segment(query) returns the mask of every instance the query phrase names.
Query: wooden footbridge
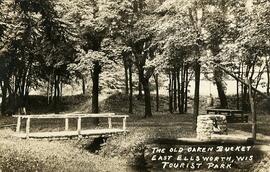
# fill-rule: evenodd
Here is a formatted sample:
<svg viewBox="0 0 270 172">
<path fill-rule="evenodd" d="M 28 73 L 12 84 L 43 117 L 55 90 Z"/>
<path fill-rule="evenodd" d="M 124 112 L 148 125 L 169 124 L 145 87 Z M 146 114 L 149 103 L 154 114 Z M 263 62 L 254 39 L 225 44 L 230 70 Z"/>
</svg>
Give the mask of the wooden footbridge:
<svg viewBox="0 0 270 172">
<path fill-rule="evenodd" d="M 70 137 L 96 136 L 107 135 L 119 133 L 125 133 L 127 132 L 126 127 L 126 120 L 128 116 L 129 115 L 116 115 L 113 113 L 103 113 L 101 114 L 57 114 L 35 115 L 14 115 L 17 119 L 16 131 L 15 136 L 21 138 L 49 138 Z M 63 119 L 65 122 L 65 127 L 64 131 L 42 132 L 30 132 L 30 123 L 31 119 Z M 108 120 L 108 128 L 103 128 L 87 129 L 83 130 L 82 127 L 82 120 L 88 118 L 107 118 Z M 112 119 L 114 119 L 115 118 L 122 118 L 123 122 L 121 128 L 113 128 L 112 123 Z M 69 119 L 77 119 L 77 130 L 73 131 L 69 129 Z M 22 132 L 21 129 L 22 120 L 23 120 L 26 119 L 25 132 Z"/>
</svg>

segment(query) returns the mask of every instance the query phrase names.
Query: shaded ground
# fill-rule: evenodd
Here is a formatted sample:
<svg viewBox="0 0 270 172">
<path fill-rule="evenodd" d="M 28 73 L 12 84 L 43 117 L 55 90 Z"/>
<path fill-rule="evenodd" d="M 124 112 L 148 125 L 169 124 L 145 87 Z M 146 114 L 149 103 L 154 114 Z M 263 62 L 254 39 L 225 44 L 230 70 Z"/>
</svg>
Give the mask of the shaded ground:
<svg viewBox="0 0 270 172">
<path fill-rule="evenodd" d="M 113 171 L 123 171 L 126 169 L 120 164 L 124 164 L 124 161 L 107 158 L 103 158 L 99 156 L 95 155 L 83 150 L 80 146 L 86 144 L 87 140 L 67 140 L 63 141 L 33 140 L 20 140 L 10 137 L 13 131 L 7 130 L 1 130 L 0 135 L 0 168 L 4 171 L 107 171 L 99 167 L 105 167 L 105 166 Z"/>
<path fill-rule="evenodd" d="M 130 133 L 126 135 L 117 135 L 110 137 L 96 154 L 89 152 L 89 146 L 93 140 L 92 138 L 77 140 L 20 140 L 11 136 L 13 132 L 11 129 L 0 129 L 0 168 L 3 171 L 92 171 L 109 171 L 113 172 L 130 171 L 143 171 L 146 169 L 138 169 L 138 165 L 141 165 L 140 158 L 142 155 L 145 144 L 149 139 L 158 138 L 196 137 L 195 133 L 192 129 L 192 114 L 169 114 L 166 97 L 161 97 L 161 112 L 155 112 L 153 102 L 153 117 L 148 119 L 143 119 L 143 101 L 135 100 L 134 114 L 130 114 L 127 122 Z M 120 94 L 115 94 L 101 102 L 101 108 L 103 112 L 114 112 L 117 114 L 126 114 L 128 108 L 127 97 Z M 38 121 L 31 121 L 31 131 L 58 131 L 64 129 L 64 120 L 40 120 Z M 258 138 L 262 144 L 267 146 L 263 149 L 267 150 L 270 140 L 266 135 L 270 136 L 269 128 L 270 116 L 258 114 L 258 131 L 259 133 Z M 65 103 L 62 107 L 67 107 L 68 111 L 86 111 L 89 104 L 88 98 L 79 96 L 75 98 L 66 98 Z M 250 135 L 251 124 L 229 124 L 229 133 L 238 134 Z M 270 165 L 267 161 L 270 155 L 266 154 L 262 161 L 254 165 L 253 171 L 259 169 L 268 171 Z M 7 124 L 16 123 L 15 119 L 8 117 L 0 117 L 0 125 Z M 113 126 L 117 127 L 121 127 L 122 123 L 120 120 L 113 119 Z M 32 112 L 41 112 L 38 108 L 43 107 L 36 102 Z M 83 121 L 83 128 L 91 127 L 91 121 Z M 76 125 L 76 121 L 71 121 L 70 128 L 75 129 Z M 107 126 L 107 121 L 101 120 L 100 126 Z M 205 113 L 204 107 L 201 107 L 201 113 Z M 192 112 L 191 108 L 188 112 Z"/>
</svg>

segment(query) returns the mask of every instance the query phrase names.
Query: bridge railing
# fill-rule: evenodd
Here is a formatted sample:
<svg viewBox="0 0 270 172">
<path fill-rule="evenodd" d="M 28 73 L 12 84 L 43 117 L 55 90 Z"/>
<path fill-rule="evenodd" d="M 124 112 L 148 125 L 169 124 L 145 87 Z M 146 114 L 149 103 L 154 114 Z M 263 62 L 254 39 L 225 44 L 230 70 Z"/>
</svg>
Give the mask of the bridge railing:
<svg viewBox="0 0 270 172">
<path fill-rule="evenodd" d="M 26 138 L 29 138 L 30 128 L 30 123 L 31 119 L 65 119 L 65 131 L 69 131 L 69 119 L 73 118 L 77 119 L 77 130 L 79 136 L 81 133 L 82 128 L 81 125 L 82 122 L 81 122 L 83 118 L 107 118 L 108 120 L 108 129 L 112 129 L 112 118 L 122 118 L 123 120 L 123 122 L 122 129 L 124 133 L 126 130 L 126 121 L 127 117 L 130 117 L 127 115 L 115 115 L 115 113 L 101 113 L 99 114 L 56 114 L 36 115 L 13 115 L 13 117 L 17 118 L 16 133 L 20 133 L 21 123 L 22 119 L 26 119 L 26 131 L 25 129 L 26 134 Z"/>
</svg>

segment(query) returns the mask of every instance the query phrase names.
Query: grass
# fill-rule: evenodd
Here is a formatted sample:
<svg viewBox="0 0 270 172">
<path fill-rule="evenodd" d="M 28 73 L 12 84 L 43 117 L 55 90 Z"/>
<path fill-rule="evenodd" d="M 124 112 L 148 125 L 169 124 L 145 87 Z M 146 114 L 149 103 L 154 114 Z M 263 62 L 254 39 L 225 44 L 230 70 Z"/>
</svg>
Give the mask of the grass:
<svg viewBox="0 0 270 172">
<path fill-rule="evenodd" d="M 128 120 L 128 128 L 130 132 L 127 136 L 120 135 L 109 138 L 106 145 L 99 151 L 99 155 L 89 153 L 85 148 L 91 143 L 92 139 L 72 140 L 63 140 L 65 141 L 56 140 L 52 141 L 48 140 L 21 140 L 11 137 L 14 131 L 8 130 L 1 130 L 0 137 L 0 149 L 3 156 L 0 159 L 1 168 L 5 171 L 7 169 L 17 171 L 40 171 L 42 168 L 42 171 L 56 171 L 60 170 L 67 171 L 106 171 L 106 169 L 112 169 L 108 171 L 130 171 L 134 170 L 129 166 L 135 166 L 143 152 L 143 148 L 148 139 L 160 137 L 191 137 L 195 136 L 190 124 L 189 115 L 169 115 L 162 113 L 158 113 L 152 118 L 146 119 L 136 116 L 132 116 Z M 113 122 L 113 126 L 121 127 L 121 121 L 115 120 Z M 56 123 L 46 126 L 49 127 L 57 127 Z M 101 126 L 107 125 L 106 121 L 101 121 Z M 36 130 L 38 130 L 37 122 L 33 127 Z M 55 131 L 58 128 L 54 128 Z M 104 164 L 106 162 L 109 164 Z"/>
<path fill-rule="evenodd" d="M 153 111 L 153 118 L 143 119 L 143 102 L 134 98 L 134 114 L 131 114 L 127 121 L 127 126 L 130 133 L 126 135 L 116 135 L 109 138 L 97 154 L 90 153 L 87 149 L 94 139 L 66 140 L 21 140 L 10 136 L 15 132 L 10 129 L 0 129 L 0 168 L 3 171 L 108 171 L 112 172 L 131 171 L 142 171 L 135 168 L 141 164 L 140 160 L 143 155 L 144 148 L 148 141 L 154 138 L 168 138 L 191 137 L 197 136 L 192 129 L 192 114 L 169 114 L 166 97 L 161 97 L 160 106 L 160 112 L 155 112 L 155 107 L 154 102 L 152 107 Z M 116 94 L 103 99 L 101 103 L 101 112 L 114 112 L 117 114 L 127 114 L 128 108 L 128 98 L 124 95 L 120 94 Z M 74 97 L 63 97 L 61 106 L 63 111 L 87 111 L 89 105 L 88 96 L 76 96 Z M 35 120 L 31 122 L 31 131 L 58 131 L 64 129 L 64 120 Z M 41 104 L 46 104 L 46 99 L 37 96 L 32 98 L 32 113 L 49 113 L 52 111 Z M 265 115 L 258 115 L 258 131 L 265 135 L 269 135 L 269 128 L 270 116 Z M 251 130 L 250 124 L 229 124 L 231 134 L 237 131 L 247 134 L 249 133 L 245 133 Z M 16 123 L 15 119 L 8 117 L 1 117 L 0 121 L 0 125 L 14 123 Z M 121 120 L 113 119 L 113 126 L 120 128 L 122 124 Z M 70 128 L 75 130 L 76 125 L 76 121 L 71 121 Z M 89 127 L 91 121 L 84 121 L 83 128 Z M 107 126 L 107 120 L 101 120 L 101 127 Z M 205 113 L 205 107 L 201 105 L 201 113 Z M 257 164 L 257 168 L 264 166 L 262 163 Z M 189 113 L 193 110 L 189 108 Z M 267 160 L 267 156 L 263 159 Z"/>
<path fill-rule="evenodd" d="M 90 105 L 90 103 L 86 103 L 90 100 L 91 100 L 90 96 L 86 95 L 76 95 L 72 96 L 65 96 L 61 97 L 60 101 L 60 105 L 58 106 L 58 110 L 61 112 L 67 112 L 74 111 L 74 109 L 87 110 L 87 105 Z M 29 106 L 27 109 L 27 113 L 34 114 L 41 114 L 54 113 L 54 108 L 53 104 L 54 103 L 48 104 L 46 96 L 35 95 L 31 95 L 29 98 Z"/>
<path fill-rule="evenodd" d="M 0 168 L 4 171 L 94 171 L 106 171 L 106 169 L 102 169 L 99 167 L 105 167 L 105 166 L 113 171 L 124 171 L 123 167 L 120 165 L 125 163 L 111 158 L 106 158 L 95 155 L 88 152 L 83 149 L 81 145 L 87 144 L 87 140 L 67 140 L 63 141 L 35 140 L 20 140 L 9 137 L 12 131 L 8 130 L 2 130 L 0 134 L 1 135 L 0 142 Z"/>
</svg>

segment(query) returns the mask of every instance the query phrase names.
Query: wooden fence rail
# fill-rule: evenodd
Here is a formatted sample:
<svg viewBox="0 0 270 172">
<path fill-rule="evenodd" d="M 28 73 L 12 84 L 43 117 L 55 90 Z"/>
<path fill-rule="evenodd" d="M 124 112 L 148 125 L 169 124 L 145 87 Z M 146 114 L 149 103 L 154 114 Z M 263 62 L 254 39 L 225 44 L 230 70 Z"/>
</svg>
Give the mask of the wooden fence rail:
<svg viewBox="0 0 270 172">
<path fill-rule="evenodd" d="M 105 134 L 126 132 L 126 118 L 130 116 L 126 115 L 116 115 L 113 113 L 103 113 L 99 114 L 57 114 L 35 115 L 13 115 L 13 117 L 17 118 L 16 135 L 16 136 L 24 138 L 35 137 L 43 138 L 44 137 L 60 137 L 71 136 L 78 135 L 76 136 L 87 135 L 100 135 Z M 63 131 L 57 132 L 42 132 L 30 133 L 30 120 L 32 119 L 64 119 L 65 121 L 65 129 L 63 133 Z M 82 119 L 86 119 L 84 118 L 107 118 L 108 120 L 108 128 L 106 129 L 102 129 L 82 130 L 81 122 L 82 124 Z M 112 118 L 122 118 L 123 122 L 122 129 L 117 129 L 112 127 Z M 72 119 L 70 118 L 77 119 L 77 130 L 76 132 L 72 131 L 69 131 L 69 119 Z M 20 131 L 22 119 L 26 119 L 26 128 L 25 133 L 21 133 Z"/>
</svg>

